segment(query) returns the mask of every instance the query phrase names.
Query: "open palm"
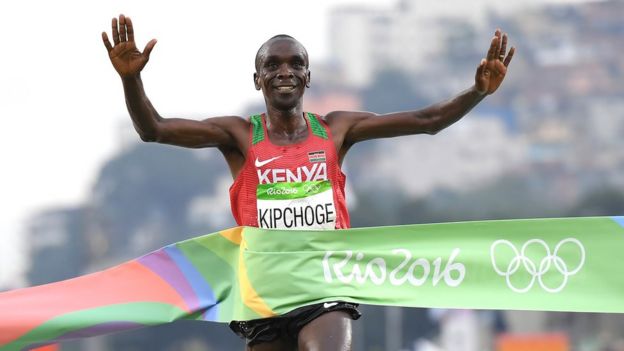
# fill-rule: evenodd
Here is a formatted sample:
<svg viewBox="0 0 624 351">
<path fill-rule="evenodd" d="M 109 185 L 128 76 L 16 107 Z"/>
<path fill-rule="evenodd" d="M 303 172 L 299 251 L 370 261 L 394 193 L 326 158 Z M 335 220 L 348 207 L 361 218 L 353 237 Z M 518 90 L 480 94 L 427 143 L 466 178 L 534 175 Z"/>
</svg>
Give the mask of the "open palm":
<svg viewBox="0 0 624 351">
<path fill-rule="evenodd" d="M 492 39 L 490 47 L 487 54 L 487 58 L 482 59 L 475 76 L 475 84 L 478 91 L 484 94 L 491 94 L 496 91 L 504 79 L 507 72 L 507 68 L 512 59 L 515 52 L 515 47 L 511 48 L 508 53 L 506 52 L 507 40 L 507 34 L 502 34 L 500 30 L 496 30 L 495 36 Z"/>
<path fill-rule="evenodd" d="M 106 32 L 102 32 L 102 39 L 107 50 L 111 61 L 115 69 L 121 77 L 133 76 L 139 73 L 145 66 L 149 59 L 149 56 L 156 42 L 155 38 L 147 43 L 142 53 L 137 48 L 134 39 L 134 29 L 130 18 L 120 14 L 118 22 L 117 18 L 113 18 L 112 23 L 112 34 L 114 47 L 110 42 Z"/>
</svg>

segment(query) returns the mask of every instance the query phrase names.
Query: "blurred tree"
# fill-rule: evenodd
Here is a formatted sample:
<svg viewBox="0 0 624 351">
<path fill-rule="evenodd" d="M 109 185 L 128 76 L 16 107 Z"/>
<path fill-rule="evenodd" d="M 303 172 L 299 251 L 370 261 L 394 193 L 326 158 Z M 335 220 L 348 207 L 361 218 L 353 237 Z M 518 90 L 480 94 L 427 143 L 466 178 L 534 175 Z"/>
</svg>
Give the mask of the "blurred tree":
<svg viewBox="0 0 624 351">
<path fill-rule="evenodd" d="M 380 114 L 385 113 L 408 110 L 412 110 L 423 107 L 429 103 L 425 98 L 414 89 L 410 78 L 406 73 L 396 69 L 389 69 L 377 73 L 373 79 L 372 83 L 361 92 L 364 110 Z M 348 169 L 349 173 L 350 184 L 357 189 L 360 177 L 370 171 L 370 159 L 371 153 L 375 153 L 378 146 L 383 141 L 377 140 L 373 140 L 356 144 L 350 151 L 345 160 L 345 164 Z M 375 225 L 381 225 L 384 223 L 378 223 Z M 365 221 L 365 216 L 361 218 Z"/>
<path fill-rule="evenodd" d="M 89 247 L 84 234 L 86 217 L 84 208 L 60 208 L 47 210 L 31 218 L 28 233 L 30 244 L 30 265 L 27 276 L 30 285 L 39 285 L 72 278 L 80 275 L 89 258 Z"/>
<path fill-rule="evenodd" d="M 410 79 L 405 73 L 398 70 L 385 70 L 377 73 L 374 78 L 370 86 L 364 89 L 362 93 L 363 101 L 363 106 L 365 110 L 377 113 L 386 113 L 407 110 L 411 110 L 422 107 L 428 103 L 413 87 Z"/>
<path fill-rule="evenodd" d="M 568 216 L 619 216 L 624 215 L 624 192 L 618 188 L 607 186 L 588 191 L 575 206 L 569 210 Z"/>
<path fill-rule="evenodd" d="M 537 174 L 525 175 L 518 174 L 505 176 L 465 191 L 452 191 L 440 189 L 423 198 L 413 199 L 401 205 L 399 217 L 401 224 L 478 220 L 491 220 L 500 219 L 523 218 L 558 217 L 564 215 L 567 204 L 563 203 L 559 197 L 553 196 L 552 192 L 554 179 L 545 179 Z"/>
<path fill-rule="evenodd" d="M 111 350 L 135 350 L 139 351 L 144 350 L 180 351 L 243 350 L 243 340 L 230 331 L 226 324 L 218 323 L 191 321 L 180 321 L 172 324 L 159 326 L 151 328 L 139 330 L 131 333 L 125 333 L 109 337 L 110 340 L 108 344 Z"/>
<path fill-rule="evenodd" d="M 197 152 L 155 144 L 139 144 L 106 163 L 99 175 L 94 187 L 92 204 L 96 219 L 109 240 L 111 252 L 127 251 L 130 244 L 149 241 L 149 247 L 141 247 L 142 252 L 160 247 L 165 244 L 186 238 L 192 235 L 187 213 L 189 203 L 196 196 L 209 194 L 213 191 L 217 179 L 227 173 L 227 167 L 219 154 L 211 150 L 208 157 L 203 159 L 199 158 Z M 148 238 L 140 238 L 141 234 Z"/>
</svg>

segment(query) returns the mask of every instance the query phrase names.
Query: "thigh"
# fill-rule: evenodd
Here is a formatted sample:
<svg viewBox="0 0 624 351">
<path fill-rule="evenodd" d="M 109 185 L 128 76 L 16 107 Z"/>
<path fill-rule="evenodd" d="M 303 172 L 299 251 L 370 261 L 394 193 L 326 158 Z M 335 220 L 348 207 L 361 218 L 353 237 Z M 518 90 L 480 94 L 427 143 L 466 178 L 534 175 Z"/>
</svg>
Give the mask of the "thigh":
<svg viewBox="0 0 624 351">
<path fill-rule="evenodd" d="M 297 349 L 294 341 L 283 339 L 277 339 L 277 340 L 255 344 L 251 346 L 248 345 L 245 350 L 248 351 L 296 351 Z"/>
<path fill-rule="evenodd" d="M 323 314 L 315 319 L 302 328 L 298 336 L 298 346 L 300 351 L 314 351 L 318 350 L 327 351 L 350 351 L 352 346 L 352 328 L 351 323 L 352 319 L 350 315 L 343 311 L 334 311 Z"/>
</svg>

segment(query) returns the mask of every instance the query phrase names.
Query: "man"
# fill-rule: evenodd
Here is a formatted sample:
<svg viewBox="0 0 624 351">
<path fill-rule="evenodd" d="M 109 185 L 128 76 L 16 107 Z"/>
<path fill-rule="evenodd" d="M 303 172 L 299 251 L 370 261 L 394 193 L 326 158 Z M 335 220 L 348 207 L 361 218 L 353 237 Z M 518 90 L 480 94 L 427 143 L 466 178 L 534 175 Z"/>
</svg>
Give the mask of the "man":
<svg viewBox="0 0 624 351">
<path fill-rule="evenodd" d="M 266 113 L 247 118 L 236 116 L 213 117 L 201 121 L 161 117 L 151 104 L 144 91 L 140 75 L 156 43 L 155 39 L 148 42 L 143 52 L 137 51 L 131 19 L 122 15 L 112 20 L 113 46 L 105 32 L 101 35 L 112 63 L 122 80 L 128 110 L 138 133 L 143 141 L 164 143 L 192 148 L 217 147 L 224 155 L 234 180 L 230 193 L 233 214 L 238 224 L 268 228 L 309 229 L 340 229 L 350 227 L 344 196 L 345 179 L 340 167 L 348 150 L 357 142 L 371 139 L 423 133 L 434 134 L 459 120 L 486 96 L 496 91 L 502 82 L 515 50 L 506 50 L 507 36 L 497 29 L 485 59 L 477 67 L 474 86 L 451 99 L 420 110 L 379 115 L 369 112 L 335 111 L 323 117 L 303 111 L 303 95 L 310 82 L 308 55 L 304 47 L 292 37 L 285 35 L 273 37 L 263 44 L 257 54 L 255 63 L 254 86 L 264 94 Z M 300 308 L 281 317 L 245 322 L 231 322 L 231 329 L 247 339 L 247 350 L 351 350 L 351 320 L 360 317 L 355 305 L 342 302 L 333 302 Z"/>
</svg>

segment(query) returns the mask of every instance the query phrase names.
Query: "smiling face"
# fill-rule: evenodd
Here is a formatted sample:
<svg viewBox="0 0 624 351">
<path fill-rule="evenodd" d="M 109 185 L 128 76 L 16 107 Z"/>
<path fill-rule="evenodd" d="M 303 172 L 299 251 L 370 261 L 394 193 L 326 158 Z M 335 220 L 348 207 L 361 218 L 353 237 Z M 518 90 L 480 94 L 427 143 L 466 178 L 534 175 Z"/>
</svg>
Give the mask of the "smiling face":
<svg viewBox="0 0 624 351">
<path fill-rule="evenodd" d="M 282 111 L 291 110 L 302 105 L 302 99 L 304 92 L 310 81 L 310 73 L 308 69 L 308 56 L 304 47 L 293 38 L 286 36 L 277 36 L 268 41 L 259 49 L 256 59 L 256 72 L 254 76 L 255 89 L 262 90 L 267 105 Z"/>
</svg>

